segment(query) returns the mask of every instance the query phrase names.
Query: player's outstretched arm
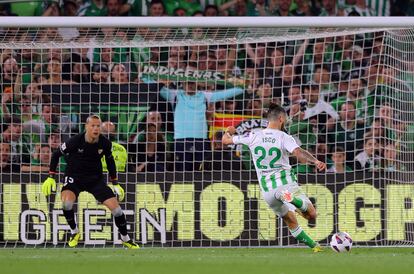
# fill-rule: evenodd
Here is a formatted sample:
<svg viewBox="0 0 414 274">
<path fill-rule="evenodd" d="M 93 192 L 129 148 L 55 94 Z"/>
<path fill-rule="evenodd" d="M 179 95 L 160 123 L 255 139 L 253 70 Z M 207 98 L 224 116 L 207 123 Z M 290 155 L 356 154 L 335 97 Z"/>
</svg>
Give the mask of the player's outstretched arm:
<svg viewBox="0 0 414 274">
<path fill-rule="evenodd" d="M 223 134 L 222 140 L 222 144 L 225 145 L 229 145 L 234 143 L 233 140 L 233 136 L 236 132 L 236 128 L 233 126 L 231 126 L 226 129 L 225 134 Z"/>
<path fill-rule="evenodd" d="M 315 158 L 312 154 L 305 150 L 299 147 L 298 147 L 291 153 L 301 162 L 307 164 L 307 163 L 314 164 L 318 170 L 318 171 L 322 171 L 326 169 L 326 164 L 322 162 Z"/>
</svg>

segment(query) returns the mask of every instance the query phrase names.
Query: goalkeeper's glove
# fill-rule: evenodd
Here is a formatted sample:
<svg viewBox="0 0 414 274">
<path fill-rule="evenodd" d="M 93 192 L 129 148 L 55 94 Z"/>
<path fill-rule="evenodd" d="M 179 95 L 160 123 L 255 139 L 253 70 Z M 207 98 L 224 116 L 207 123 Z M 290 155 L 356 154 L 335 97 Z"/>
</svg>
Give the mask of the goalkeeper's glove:
<svg viewBox="0 0 414 274">
<path fill-rule="evenodd" d="M 50 172 L 49 175 L 49 177 L 43 182 L 42 187 L 42 192 L 45 196 L 49 196 L 51 193 L 56 191 L 56 181 L 54 177 L 54 173 Z"/>
<path fill-rule="evenodd" d="M 112 189 L 114 193 L 118 198 L 119 201 L 123 201 L 125 196 L 125 194 L 124 190 L 119 184 L 117 179 L 111 179 L 112 187 Z"/>
</svg>

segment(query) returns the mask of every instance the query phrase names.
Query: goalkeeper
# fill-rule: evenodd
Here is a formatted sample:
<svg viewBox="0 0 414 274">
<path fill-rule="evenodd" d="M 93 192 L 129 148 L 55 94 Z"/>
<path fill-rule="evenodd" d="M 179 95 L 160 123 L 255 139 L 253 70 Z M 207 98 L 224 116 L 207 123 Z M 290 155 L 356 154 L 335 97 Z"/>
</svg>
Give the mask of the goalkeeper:
<svg viewBox="0 0 414 274">
<path fill-rule="evenodd" d="M 124 197 L 124 191 L 118 183 L 115 163 L 112 154 L 112 145 L 110 141 L 101 134 L 101 119 L 96 115 L 92 115 L 87 118 L 85 126 L 85 132 L 77 135 L 60 145 L 60 149 L 54 152 L 51 158 L 49 170 L 49 176 L 42 185 L 42 193 L 47 196 L 56 190 L 56 183 L 55 178 L 56 170 L 60 157 L 64 155 L 67 162 L 67 166 L 65 172 L 64 183 L 61 192 L 61 196 L 63 212 L 71 231 L 71 236 L 68 243 L 69 247 L 76 247 L 81 235 L 77 226 L 73 206 L 80 192 L 86 191 L 94 195 L 95 198 L 109 209 L 114 217 L 115 223 L 119 230 L 121 237 L 124 246 L 131 249 L 136 249 L 140 247 L 130 239 L 127 233 L 127 227 L 126 218 L 122 210 L 114 193 L 115 192 L 121 202 Z M 107 185 L 102 170 L 101 158 L 105 156 L 110 178 L 114 191 Z"/>
</svg>

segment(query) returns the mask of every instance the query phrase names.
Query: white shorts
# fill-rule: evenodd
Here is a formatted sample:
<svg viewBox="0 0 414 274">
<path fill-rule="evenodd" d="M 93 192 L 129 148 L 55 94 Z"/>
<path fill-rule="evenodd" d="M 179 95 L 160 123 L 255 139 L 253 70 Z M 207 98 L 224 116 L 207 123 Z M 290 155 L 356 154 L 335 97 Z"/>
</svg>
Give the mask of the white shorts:
<svg viewBox="0 0 414 274">
<path fill-rule="evenodd" d="M 295 196 L 302 199 L 304 201 L 309 204 L 313 204 L 312 203 L 302 190 L 299 185 L 295 183 L 296 184 L 289 184 L 280 186 L 275 189 L 273 189 L 268 192 L 263 192 L 262 190 L 262 195 L 264 199 L 268 205 L 279 217 L 283 217 L 290 211 L 295 211 L 296 207 L 290 203 L 285 203 L 277 199 L 276 199 L 275 195 L 277 192 L 287 190 Z"/>
</svg>

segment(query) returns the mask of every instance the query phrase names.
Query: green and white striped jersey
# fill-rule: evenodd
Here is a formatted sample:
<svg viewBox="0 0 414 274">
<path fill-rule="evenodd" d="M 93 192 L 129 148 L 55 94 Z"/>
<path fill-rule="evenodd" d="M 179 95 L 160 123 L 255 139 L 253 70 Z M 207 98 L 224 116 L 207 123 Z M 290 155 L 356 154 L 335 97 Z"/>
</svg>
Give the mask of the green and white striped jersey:
<svg viewBox="0 0 414 274">
<path fill-rule="evenodd" d="M 374 16 L 390 16 L 391 5 L 391 1 L 387 0 L 366 0 L 367 5 L 370 9 L 374 11 Z"/>
<path fill-rule="evenodd" d="M 362 17 L 363 16 L 390 16 L 391 5 L 391 1 L 389 0 L 365 0 L 366 8 L 365 10 L 360 8 L 357 8 L 356 12 L 360 13 Z M 346 1 L 344 0 L 337 0 L 337 6 L 342 9 L 350 8 L 350 6 L 346 5 Z"/>
<path fill-rule="evenodd" d="M 265 128 L 267 129 L 253 131 L 243 135 L 233 136 L 233 144 L 243 144 L 248 146 L 251 152 L 260 185 L 263 191 L 267 192 L 271 189 L 274 189 L 282 185 L 285 185 L 291 183 L 296 183 L 296 177 L 291 170 L 291 166 L 289 163 L 289 154 L 293 152 L 299 146 L 293 137 L 280 130 Z"/>
</svg>

